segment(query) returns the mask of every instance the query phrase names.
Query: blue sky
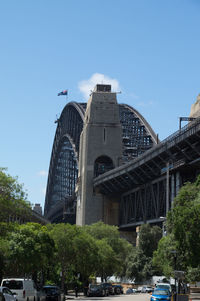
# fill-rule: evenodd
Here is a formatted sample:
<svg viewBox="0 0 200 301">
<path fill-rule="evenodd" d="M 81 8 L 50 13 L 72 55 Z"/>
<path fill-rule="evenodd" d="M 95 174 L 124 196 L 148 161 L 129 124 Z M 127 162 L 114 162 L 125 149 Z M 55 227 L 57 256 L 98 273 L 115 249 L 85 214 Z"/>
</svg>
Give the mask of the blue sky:
<svg viewBox="0 0 200 301">
<path fill-rule="evenodd" d="M 200 92 L 200 0 L 194 0 L 43 0 L 1 0 L 0 5 L 0 86 L 0 109 L 1 113 L 0 124 L 0 167 L 7 167 L 10 174 L 19 177 L 19 182 L 23 183 L 31 203 L 44 203 L 47 174 L 56 126 L 54 122 L 66 103 L 65 97 L 57 97 L 57 93 L 65 89 L 69 90 L 68 101 L 86 101 L 86 88 L 98 78 L 105 79 L 109 78 L 122 93 L 118 95 L 118 102 L 130 104 L 140 112 L 148 121 L 161 140 L 178 129 L 178 116 L 189 116 L 191 106 Z"/>
</svg>

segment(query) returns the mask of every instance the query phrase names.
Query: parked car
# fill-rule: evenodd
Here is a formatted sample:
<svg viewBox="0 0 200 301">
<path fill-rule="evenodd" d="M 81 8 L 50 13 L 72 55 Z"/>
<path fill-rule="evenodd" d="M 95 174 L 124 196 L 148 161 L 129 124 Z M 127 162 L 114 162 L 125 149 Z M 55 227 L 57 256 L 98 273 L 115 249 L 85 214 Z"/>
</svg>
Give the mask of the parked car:
<svg viewBox="0 0 200 301">
<path fill-rule="evenodd" d="M 9 288 L 1 286 L 0 289 L 0 300 L 3 301 L 16 301 L 16 294 L 12 292 L 11 291 Z"/>
<path fill-rule="evenodd" d="M 161 289 L 158 288 L 154 289 L 154 290 L 151 296 L 150 301 L 154 301 L 159 300 L 166 301 L 164 300 L 168 301 L 171 300 L 171 295 L 170 291 L 166 289 Z"/>
<path fill-rule="evenodd" d="M 59 287 L 54 285 L 45 285 L 47 286 L 43 286 L 41 291 L 40 298 L 39 300 L 42 301 L 63 301 L 64 299 L 64 295 L 61 291 Z"/>
<path fill-rule="evenodd" d="M 142 289 L 142 287 L 140 285 L 136 290 L 137 293 L 141 293 Z"/>
<path fill-rule="evenodd" d="M 108 295 L 108 290 L 105 288 L 100 284 L 90 284 L 88 289 L 87 294 L 88 297 L 93 296 L 101 296 L 103 297 Z"/>
<path fill-rule="evenodd" d="M 141 292 L 144 293 L 149 293 L 153 291 L 153 288 L 150 286 L 143 286 Z"/>
<path fill-rule="evenodd" d="M 123 286 L 118 284 L 117 285 L 113 285 L 115 295 L 116 294 L 123 294 Z"/>
<path fill-rule="evenodd" d="M 130 288 L 129 287 L 126 291 L 126 294 L 135 294 L 136 293 L 136 289 Z"/>
<path fill-rule="evenodd" d="M 101 284 L 105 290 L 106 288 L 108 292 L 108 293 L 112 295 L 115 294 L 113 285 L 110 283 L 101 283 Z"/>
<path fill-rule="evenodd" d="M 19 301 L 36 301 L 37 299 L 37 290 L 33 280 L 29 279 L 17 278 L 6 278 L 8 279 L 3 279 L 1 285 L 8 288 L 14 293 L 16 294 L 16 300 Z"/>
</svg>

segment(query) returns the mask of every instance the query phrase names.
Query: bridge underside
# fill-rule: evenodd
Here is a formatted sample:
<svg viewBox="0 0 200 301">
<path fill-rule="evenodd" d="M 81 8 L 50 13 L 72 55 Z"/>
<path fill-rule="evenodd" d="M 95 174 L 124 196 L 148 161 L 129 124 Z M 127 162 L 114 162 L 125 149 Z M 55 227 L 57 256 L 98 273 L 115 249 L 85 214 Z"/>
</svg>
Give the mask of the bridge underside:
<svg viewBox="0 0 200 301">
<path fill-rule="evenodd" d="M 173 201 L 177 194 L 180 188 L 185 182 L 190 181 L 194 181 L 196 177 L 200 170 L 199 167 L 196 169 L 187 168 L 186 165 L 183 169 L 171 170 L 169 177 L 165 176 L 159 178 L 151 182 L 149 182 L 137 188 L 126 193 L 121 195 L 120 206 L 120 210 L 119 225 L 121 230 L 126 229 L 132 229 L 144 223 L 158 224 L 162 223 L 167 212 L 173 205 Z"/>
<path fill-rule="evenodd" d="M 194 181 L 196 177 L 200 172 L 200 120 L 197 119 L 174 134 L 141 156 L 129 163 L 106 173 L 93 180 L 95 189 L 105 195 L 107 199 L 115 197 L 120 204 L 119 217 L 119 226 L 121 230 L 131 230 L 145 222 L 158 224 L 163 222 L 163 218 L 173 205 L 173 201 L 182 185 L 188 181 Z"/>
</svg>

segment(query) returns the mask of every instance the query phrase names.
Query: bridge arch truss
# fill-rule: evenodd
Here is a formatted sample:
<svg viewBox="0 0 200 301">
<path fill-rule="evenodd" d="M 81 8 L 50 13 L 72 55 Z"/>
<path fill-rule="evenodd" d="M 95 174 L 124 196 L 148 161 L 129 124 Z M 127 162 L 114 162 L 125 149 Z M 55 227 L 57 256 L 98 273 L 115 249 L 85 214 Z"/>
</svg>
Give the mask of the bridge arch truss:
<svg viewBox="0 0 200 301">
<path fill-rule="evenodd" d="M 66 222 L 75 223 L 75 209 L 76 211 L 75 193 L 74 193 L 78 175 L 78 169 L 79 147 L 80 135 L 83 128 L 84 118 L 87 103 L 83 103 L 69 102 L 64 108 L 59 119 L 56 121 L 57 125 L 51 156 L 46 193 L 44 215 L 52 222 Z M 122 126 L 123 153 L 122 164 L 130 161 L 139 156 L 152 147 L 157 143 L 157 139 L 156 135 L 149 124 L 141 114 L 131 106 L 124 104 L 119 104 L 119 113 Z"/>
</svg>

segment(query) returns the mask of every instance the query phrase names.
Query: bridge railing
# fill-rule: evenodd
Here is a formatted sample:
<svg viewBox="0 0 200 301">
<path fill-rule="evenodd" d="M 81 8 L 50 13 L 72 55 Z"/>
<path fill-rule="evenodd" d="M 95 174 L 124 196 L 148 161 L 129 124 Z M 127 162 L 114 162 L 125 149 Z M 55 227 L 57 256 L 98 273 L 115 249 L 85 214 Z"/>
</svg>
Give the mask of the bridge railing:
<svg viewBox="0 0 200 301">
<path fill-rule="evenodd" d="M 164 143 L 163 144 L 167 142 L 168 141 L 172 140 L 177 137 L 186 132 L 194 126 L 200 122 L 200 117 L 196 118 L 195 120 L 191 121 L 183 127 L 172 134 L 160 142 L 160 143 Z"/>
</svg>

